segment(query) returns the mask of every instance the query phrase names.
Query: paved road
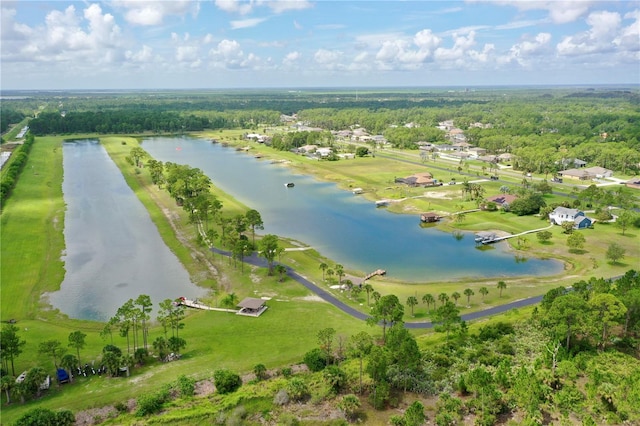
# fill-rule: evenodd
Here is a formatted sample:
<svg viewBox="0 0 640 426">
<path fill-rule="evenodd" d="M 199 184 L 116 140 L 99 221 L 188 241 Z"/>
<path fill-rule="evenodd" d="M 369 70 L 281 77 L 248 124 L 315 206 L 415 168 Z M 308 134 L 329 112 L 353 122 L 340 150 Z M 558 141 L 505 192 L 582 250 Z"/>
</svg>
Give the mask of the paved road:
<svg viewBox="0 0 640 426">
<path fill-rule="evenodd" d="M 312 292 L 346 313 L 360 320 L 367 320 L 369 316 L 346 304 L 322 288 L 313 283 L 303 276 L 299 274 L 291 268 L 284 265 L 287 270 L 287 275 L 301 284 Z M 468 321 L 490 316 L 505 312 L 514 309 L 532 305 L 540 302 L 543 296 L 538 296 L 530 298 L 523 299 L 484 310 L 462 315 L 463 320 Z M 248 256 L 244 257 L 244 262 L 259 267 L 268 267 L 267 260 L 259 256 L 255 252 Z M 433 327 L 433 323 L 429 322 L 408 322 L 404 324 L 406 328 L 413 329 L 429 329 Z M 216 248 L 211 248 L 211 251 L 225 256 L 231 256 L 230 252 Z"/>
</svg>

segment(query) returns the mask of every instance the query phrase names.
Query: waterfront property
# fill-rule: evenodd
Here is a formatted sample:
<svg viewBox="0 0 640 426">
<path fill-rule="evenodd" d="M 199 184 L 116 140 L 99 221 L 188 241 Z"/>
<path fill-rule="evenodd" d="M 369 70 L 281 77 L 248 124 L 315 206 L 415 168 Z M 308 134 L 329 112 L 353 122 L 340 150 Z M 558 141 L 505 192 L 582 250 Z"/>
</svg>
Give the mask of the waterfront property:
<svg viewBox="0 0 640 426">
<path fill-rule="evenodd" d="M 584 212 L 577 209 L 573 209 L 562 207 L 557 207 L 554 211 L 549 214 L 549 218 L 551 223 L 557 225 L 561 225 L 566 222 L 574 222 L 574 228 L 577 229 L 587 228 L 591 226 L 594 221 L 586 216 Z"/>
<path fill-rule="evenodd" d="M 437 213 L 433 212 L 425 212 L 420 215 L 420 219 L 422 222 L 429 223 L 433 223 L 439 221 L 441 218 Z"/>
</svg>

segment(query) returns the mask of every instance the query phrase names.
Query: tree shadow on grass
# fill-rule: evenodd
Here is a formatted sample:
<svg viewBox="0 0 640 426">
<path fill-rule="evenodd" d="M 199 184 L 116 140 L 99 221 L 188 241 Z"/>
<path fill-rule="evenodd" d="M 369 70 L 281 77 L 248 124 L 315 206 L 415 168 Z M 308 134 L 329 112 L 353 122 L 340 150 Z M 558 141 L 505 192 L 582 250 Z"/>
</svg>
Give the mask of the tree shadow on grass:
<svg viewBox="0 0 640 426">
<path fill-rule="evenodd" d="M 588 251 L 583 249 L 569 249 L 569 252 L 573 254 L 578 254 L 580 255 L 588 253 Z"/>
</svg>

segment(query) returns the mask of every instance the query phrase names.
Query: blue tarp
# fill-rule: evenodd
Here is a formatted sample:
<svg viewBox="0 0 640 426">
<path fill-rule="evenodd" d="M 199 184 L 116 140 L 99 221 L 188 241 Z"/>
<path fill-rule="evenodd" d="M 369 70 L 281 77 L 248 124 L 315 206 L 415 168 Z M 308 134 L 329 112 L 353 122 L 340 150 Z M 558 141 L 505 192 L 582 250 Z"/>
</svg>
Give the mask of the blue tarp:
<svg viewBox="0 0 640 426">
<path fill-rule="evenodd" d="M 64 369 L 60 368 L 59 368 L 57 370 L 57 378 L 59 382 L 60 383 L 64 383 L 69 382 L 69 374 Z"/>
</svg>

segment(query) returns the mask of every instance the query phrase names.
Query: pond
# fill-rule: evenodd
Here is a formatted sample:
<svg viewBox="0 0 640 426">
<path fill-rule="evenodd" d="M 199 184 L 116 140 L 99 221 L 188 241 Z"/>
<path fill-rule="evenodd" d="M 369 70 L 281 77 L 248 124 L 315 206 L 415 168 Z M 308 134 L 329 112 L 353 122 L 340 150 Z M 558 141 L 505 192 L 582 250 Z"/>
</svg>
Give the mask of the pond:
<svg viewBox="0 0 640 426">
<path fill-rule="evenodd" d="M 155 307 L 166 298 L 173 299 L 182 296 L 194 298 L 204 295 L 206 291 L 191 283 L 188 273 L 176 257 L 164 243 L 144 206 L 126 183 L 122 175 L 105 150 L 95 139 L 63 143 L 63 165 L 64 171 L 63 192 L 66 205 L 64 234 L 66 251 L 63 257 L 66 272 L 60 291 L 49 294 L 50 303 L 68 316 L 74 318 L 104 321 L 115 315 L 117 309 L 130 298 L 134 299 L 141 294 L 149 294 Z"/>
<path fill-rule="evenodd" d="M 142 146 L 151 156 L 160 161 L 186 164 L 200 169 L 211 178 L 214 184 L 246 205 L 260 212 L 266 228 L 260 233 L 270 233 L 293 239 L 310 246 L 347 269 L 352 269 L 367 273 L 379 269 L 385 269 L 389 276 L 400 280 L 420 282 L 469 278 L 498 278 L 533 275 L 541 276 L 559 273 L 563 270 L 563 263 L 557 261 L 515 256 L 506 243 L 497 243 L 478 251 L 472 233 L 455 236 L 432 227 L 422 229 L 417 215 L 392 214 L 361 197 L 340 189 L 335 184 L 318 181 L 309 176 L 299 175 L 284 165 L 258 159 L 246 153 L 201 139 L 156 137 L 144 140 Z M 296 184 L 291 188 L 285 187 L 288 182 Z M 358 159 L 342 161 L 367 161 Z"/>
</svg>

